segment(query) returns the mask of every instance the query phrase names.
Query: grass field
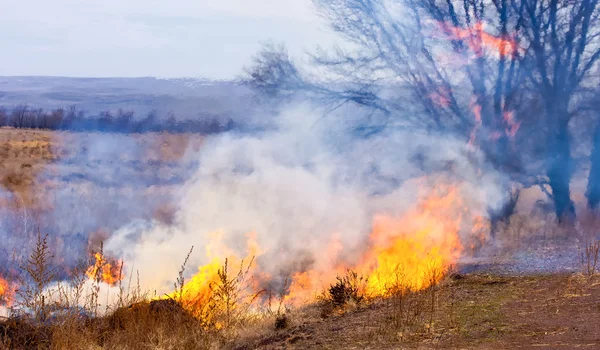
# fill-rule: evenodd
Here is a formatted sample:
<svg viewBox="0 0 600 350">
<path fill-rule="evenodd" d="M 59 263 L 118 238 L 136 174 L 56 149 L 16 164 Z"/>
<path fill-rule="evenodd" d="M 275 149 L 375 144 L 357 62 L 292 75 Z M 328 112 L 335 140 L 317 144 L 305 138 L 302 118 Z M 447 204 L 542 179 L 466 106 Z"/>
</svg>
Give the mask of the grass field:
<svg viewBox="0 0 600 350">
<path fill-rule="evenodd" d="M 56 313 L 57 305 L 51 305 L 33 291 L 29 301 L 32 308 L 41 311 L 33 320 L 13 317 L 0 321 L 0 349 L 366 349 L 543 349 L 600 348 L 600 282 L 596 270 L 598 250 L 585 253 L 585 246 L 561 230 L 541 226 L 526 215 L 515 216 L 503 232 L 504 243 L 484 259 L 457 267 L 438 283 L 424 290 L 412 291 L 401 285 L 391 288 L 385 296 L 355 298 L 358 291 L 352 290 L 340 300 L 327 287 L 320 298 L 304 306 L 292 308 L 270 299 L 268 306 L 246 305 L 237 297 L 242 291 L 233 272 L 217 281 L 207 309 L 195 316 L 175 300 L 153 299 L 150 291 L 125 290 L 107 314 L 94 313 L 98 305 L 98 291 L 84 297 L 84 316 L 70 298 L 75 287 L 60 297 L 64 313 Z M 0 134 L 0 182 L 6 195 L 2 197 L 3 220 L 16 222 L 2 226 L 7 237 L 19 236 L 11 232 L 23 232 L 30 236 L 14 244 L 28 262 L 22 268 L 44 272 L 44 264 L 65 263 L 79 232 L 110 230 L 135 217 L 151 217 L 167 224 L 173 220 L 173 198 L 178 188 L 198 165 L 193 155 L 205 142 L 201 136 L 160 134 L 122 135 L 1 129 Z M 84 252 L 102 240 L 101 236 L 80 243 Z M 49 233 L 46 249 L 34 227 Z M 72 287 L 85 283 L 70 273 Z M 544 233 L 536 236 L 526 235 L 534 231 Z M 5 255 L 12 253 L 5 243 Z M 593 230 L 597 225 L 592 222 L 587 225 Z"/>
</svg>

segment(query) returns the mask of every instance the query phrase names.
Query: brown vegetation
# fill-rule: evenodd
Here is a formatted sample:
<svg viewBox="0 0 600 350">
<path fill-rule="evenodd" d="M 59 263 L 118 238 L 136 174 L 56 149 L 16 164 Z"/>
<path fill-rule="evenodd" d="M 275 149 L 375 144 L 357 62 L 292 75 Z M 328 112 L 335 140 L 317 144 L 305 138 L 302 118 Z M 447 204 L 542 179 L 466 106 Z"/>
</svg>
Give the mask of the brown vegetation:
<svg viewBox="0 0 600 350">
<path fill-rule="evenodd" d="M 226 261 L 219 271 L 219 279 L 210 288 L 210 293 L 197 304 L 187 303 L 181 291 L 172 297 L 160 298 L 134 288 L 122 288 L 117 302 L 102 310 L 99 306 L 99 288 L 84 289 L 85 277 L 75 274 L 66 285 L 49 288 L 49 277 L 52 273 L 47 264 L 52 253 L 47 246 L 46 236 L 39 234 L 35 247 L 22 267 L 27 272 L 29 287 L 21 290 L 19 302 L 13 307 L 13 315 L 0 323 L 0 348 L 21 349 L 267 349 L 295 348 L 299 349 L 352 348 L 388 349 L 403 348 L 443 349 L 450 348 L 497 349 L 562 346 L 566 347 L 597 346 L 600 330 L 590 320 L 600 316 L 600 281 L 595 269 L 590 271 L 590 262 L 598 261 L 598 249 L 586 247 L 581 267 L 583 272 L 539 275 L 501 275 L 483 272 L 468 274 L 452 272 L 440 282 L 420 291 L 402 283 L 402 270 L 398 269 L 398 281 L 386 287 L 387 294 L 375 298 L 364 293 L 366 280 L 351 270 L 326 289 L 317 301 L 292 309 L 270 299 L 244 298 L 245 267 L 237 271 L 229 271 Z M 183 290 L 183 265 L 175 289 Z M 438 281 L 437 271 L 431 270 L 431 281 Z M 23 306 L 32 311 L 24 313 Z"/>
<path fill-rule="evenodd" d="M 597 217 L 593 212 L 580 214 L 576 226 L 557 225 L 543 212 L 527 215 L 522 211 L 498 227 L 496 255 L 489 268 L 478 264 L 474 273 L 454 272 L 440 280 L 438 271 L 431 271 L 431 286 L 423 290 L 414 290 L 402 283 L 401 268 L 396 283 L 385 287 L 385 296 L 373 297 L 365 293 L 366 279 L 351 270 L 324 289 L 320 298 L 309 304 L 294 308 L 284 304 L 283 291 L 263 291 L 260 295 L 248 294 L 246 270 L 243 266 L 238 270 L 225 265 L 220 267 L 217 281 L 212 284 L 208 294 L 200 298 L 183 296 L 183 273 L 174 277 L 177 293 L 168 297 L 136 289 L 135 274 L 118 278 L 119 297 L 108 305 L 102 303 L 101 280 L 86 275 L 86 265 L 70 273 L 70 279 L 53 285 L 54 241 L 43 233 L 38 233 L 32 248 L 20 265 L 25 276 L 13 300 L 11 317 L 0 320 L 0 349 L 271 349 L 294 348 L 300 349 L 355 348 L 387 349 L 404 348 L 462 348 L 489 349 L 543 347 L 599 347 L 600 333 L 592 320 L 600 316 L 599 252 L 596 234 Z M 86 192 L 90 186 L 102 188 L 128 185 L 90 176 L 108 160 L 88 154 L 84 163 L 78 159 L 86 150 L 87 134 L 1 129 L 0 146 L 2 185 L 18 199 L 10 198 L 2 205 L 43 210 L 48 203 L 45 195 L 60 187 Z M 175 173 L 180 171 L 188 149 L 201 147 L 203 139 L 190 135 L 146 134 L 131 136 L 144 152 L 136 155 L 124 151 L 121 157 L 113 160 L 119 168 L 129 168 L 139 176 L 156 176 L 157 172 Z M 518 253 L 528 252 L 533 263 L 552 261 L 558 254 L 556 248 L 572 247 L 569 259 L 579 263 L 578 270 L 570 273 L 535 275 L 509 266 Z M 166 224 L 173 224 L 175 208 L 169 203 L 163 203 L 154 212 L 155 219 Z M 102 250 L 102 243 L 111 233 L 99 228 L 87 244 L 90 251 Z M 169 187 L 169 183 L 158 181 L 154 192 Z M 542 271 L 551 271 L 547 266 L 541 266 Z"/>
</svg>

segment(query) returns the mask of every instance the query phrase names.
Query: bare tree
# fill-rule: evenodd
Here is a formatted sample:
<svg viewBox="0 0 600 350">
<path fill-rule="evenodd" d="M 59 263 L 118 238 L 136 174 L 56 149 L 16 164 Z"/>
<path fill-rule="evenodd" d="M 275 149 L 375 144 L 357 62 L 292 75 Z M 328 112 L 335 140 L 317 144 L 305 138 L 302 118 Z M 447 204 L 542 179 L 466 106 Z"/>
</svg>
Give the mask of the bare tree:
<svg viewBox="0 0 600 350">
<path fill-rule="evenodd" d="M 289 90 L 308 91 L 336 107 L 351 102 L 372 110 L 379 118 L 373 118 L 371 113 L 365 123 L 380 123 L 374 127 L 384 127 L 393 119 L 396 125 L 452 133 L 479 147 L 496 166 L 510 174 L 518 181 L 533 185 L 533 180 L 523 178 L 532 170 L 524 168 L 521 155 L 528 152 L 511 152 L 530 143 L 516 144 L 528 139 L 517 134 L 518 128 L 528 129 L 516 119 L 525 111 L 523 100 L 535 98 L 535 91 L 528 88 L 524 70 L 522 49 L 518 44 L 522 23 L 511 14 L 514 10 L 507 1 L 462 0 L 458 1 L 410 0 L 399 1 L 375 0 L 313 0 L 318 11 L 353 49 L 334 49 L 331 53 L 321 50 L 313 56 L 314 65 L 327 71 L 325 78 L 298 77 L 298 70 L 290 68 L 286 70 L 293 73 L 293 78 L 273 77 L 269 69 L 252 69 L 249 74 L 252 81 L 267 82 L 268 89 L 276 89 L 283 84 Z M 518 193 L 510 191 L 514 186 L 506 182 L 507 193 L 513 200 L 507 200 L 508 206 L 491 214 L 494 222 L 512 213 Z M 263 53 L 259 67 L 289 66 L 289 57 Z M 483 27 L 487 22 L 490 28 Z"/>
<path fill-rule="evenodd" d="M 251 81 L 259 82 L 272 91 L 284 86 L 286 91 L 308 91 L 338 105 L 351 102 L 384 112 L 383 124 L 393 118 L 409 126 L 452 133 L 479 147 L 495 167 L 509 174 L 513 183 L 505 184 L 511 199 L 499 212 L 491 213 L 493 222 L 511 214 L 519 191 L 509 191 L 516 182 L 522 186 L 549 185 L 558 220 L 575 215 L 569 189 L 572 167 L 568 126 L 571 118 L 582 111 L 574 104 L 592 91 L 600 54 L 597 0 L 568 1 L 564 0 L 313 0 L 319 12 L 339 35 L 352 45 L 350 49 L 337 48 L 330 52 L 320 51 L 313 56 L 316 66 L 327 71 L 326 78 L 302 76 L 287 55 L 275 54 L 267 48 L 249 74 Z M 273 74 L 271 69 L 256 69 L 263 67 L 288 67 Z"/>
<path fill-rule="evenodd" d="M 569 132 L 569 121 L 578 112 L 577 97 L 588 92 L 590 87 L 597 83 L 592 79 L 595 75 L 600 52 L 600 26 L 598 20 L 598 0 L 583 0 L 577 1 L 555 0 L 546 1 L 534 0 L 511 0 L 513 7 L 518 7 L 524 23 L 524 35 L 527 40 L 530 69 L 528 71 L 530 80 L 540 92 L 544 103 L 545 120 L 543 125 L 548 139 L 547 160 L 547 173 L 558 217 L 575 215 L 574 206 L 570 196 L 569 186 L 573 170 Z"/>
<path fill-rule="evenodd" d="M 18 128 L 24 127 L 25 123 L 25 121 L 29 113 L 29 108 L 25 105 L 19 105 L 15 107 L 14 107 L 11 113 L 11 126 Z"/>
<path fill-rule="evenodd" d="M 115 124 L 113 127 L 114 130 L 120 132 L 129 132 L 132 126 L 132 122 L 134 118 L 135 112 L 132 110 L 124 110 L 120 108 L 117 112 L 115 119 Z"/>
</svg>

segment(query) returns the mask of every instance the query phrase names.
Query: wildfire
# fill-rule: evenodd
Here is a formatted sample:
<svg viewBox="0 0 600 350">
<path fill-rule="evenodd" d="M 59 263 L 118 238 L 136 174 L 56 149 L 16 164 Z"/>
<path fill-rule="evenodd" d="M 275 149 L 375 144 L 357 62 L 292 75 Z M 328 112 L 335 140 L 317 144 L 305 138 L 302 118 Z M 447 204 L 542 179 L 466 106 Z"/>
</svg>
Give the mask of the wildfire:
<svg viewBox="0 0 600 350">
<path fill-rule="evenodd" d="M 495 36 L 485 31 L 483 22 L 478 22 L 471 28 L 462 28 L 451 25 L 452 24 L 441 22 L 440 26 L 443 33 L 453 40 L 458 40 L 466 42 L 470 49 L 472 50 L 476 57 L 480 57 L 484 55 L 484 48 L 491 49 L 501 57 L 509 55 L 515 56 L 519 52 L 520 47 L 514 38 L 507 36 Z"/>
<path fill-rule="evenodd" d="M 249 290 L 249 296 L 254 297 L 255 293 L 259 293 L 258 288 L 251 285 L 252 281 L 248 276 L 254 258 L 261 255 L 262 251 L 256 241 L 256 236 L 253 232 L 246 235 L 248 255 L 242 260 L 222 242 L 223 232 L 216 232 L 211 235 L 211 241 L 206 247 L 206 255 L 211 259 L 210 263 L 199 267 L 197 273 L 186 283 L 182 286 L 176 286 L 176 291 L 164 297 L 178 300 L 192 313 L 206 321 L 215 323 L 218 327 L 222 326 L 222 322 L 216 319 L 218 315 L 216 310 L 223 307 L 231 311 L 237 307 L 234 299 L 244 296 L 229 294 L 240 289 Z M 255 271 L 256 277 L 260 275 L 260 271 Z"/>
<path fill-rule="evenodd" d="M 10 306 L 14 298 L 15 294 L 15 286 L 13 285 L 5 279 L 1 277 L 0 278 L 0 305 L 8 305 Z"/>
<path fill-rule="evenodd" d="M 462 250 L 459 234 L 463 212 L 455 210 L 462 207 L 457 188 L 439 189 L 448 193 L 430 195 L 416 207 L 401 217 L 395 218 L 386 215 L 376 216 L 374 220 L 373 230 L 370 237 L 370 247 L 364 255 L 355 270 L 368 277 L 368 292 L 373 295 L 385 295 L 389 290 L 400 286 L 416 290 L 420 290 L 438 282 L 450 266 L 457 262 Z"/>
<path fill-rule="evenodd" d="M 323 250 L 325 263 L 316 268 L 292 273 L 284 299 L 285 305 L 299 305 L 314 298 L 335 281 L 335 278 L 350 269 L 365 277 L 367 294 L 371 296 L 386 296 L 392 289 L 400 287 L 412 290 L 420 290 L 438 282 L 458 259 L 463 251 L 460 235 L 464 218 L 469 215 L 468 209 L 462 201 L 459 188 L 454 186 L 438 186 L 434 191 L 422 195 L 417 204 L 412 209 L 400 216 L 384 215 L 376 215 L 373 220 L 373 226 L 364 252 L 352 263 L 341 259 L 344 248 L 337 235 L 332 235 L 331 241 Z M 259 257 L 262 253 L 254 234 L 247 235 L 247 257 L 242 261 L 221 243 L 222 233 L 214 233 L 207 249 L 207 256 L 212 259 L 208 264 L 200 267 L 197 273 L 179 290 L 168 296 L 173 298 L 180 297 L 193 311 L 204 310 L 214 299 L 215 288 L 222 288 L 223 284 L 241 283 L 239 278 L 244 271 L 244 262 L 248 263 L 254 257 Z M 246 270 L 255 279 L 243 286 L 250 288 L 249 295 L 254 299 L 272 277 L 253 264 L 251 270 Z M 482 227 L 480 218 L 468 217 L 474 230 Z M 225 260 L 229 267 L 229 275 L 223 268 Z M 216 257 L 214 253 L 221 253 L 227 260 Z M 226 278 L 231 278 L 231 282 L 224 282 Z"/>
<path fill-rule="evenodd" d="M 102 253 L 98 252 L 93 255 L 95 260 L 94 264 L 87 269 L 86 274 L 91 280 L 95 280 L 103 282 L 110 285 L 114 285 L 123 279 L 122 272 L 123 262 L 121 260 L 110 262 Z"/>
</svg>

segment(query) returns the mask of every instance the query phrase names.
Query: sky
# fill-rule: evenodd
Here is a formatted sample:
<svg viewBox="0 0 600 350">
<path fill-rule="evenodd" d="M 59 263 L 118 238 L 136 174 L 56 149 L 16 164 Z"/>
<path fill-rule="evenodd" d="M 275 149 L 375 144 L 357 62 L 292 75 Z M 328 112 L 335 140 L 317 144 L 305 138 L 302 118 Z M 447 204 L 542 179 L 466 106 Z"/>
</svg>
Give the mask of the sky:
<svg viewBox="0 0 600 350">
<path fill-rule="evenodd" d="M 146 76 L 169 77 L 200 77 L 212 79 L 229 79 L 237 77 L 263 43 L 268 41 L 285 42 L 292 56 L 300 56 L 318 45 L 327 46 L 333 44 L 334 38 L 327 26 L 316 14 L 310 0 L 57 0 L 0 0 L 0 47 L 2 51 L 0 75 L 72 76 L 77 77 L 135 77 Z"/>
</svg>

